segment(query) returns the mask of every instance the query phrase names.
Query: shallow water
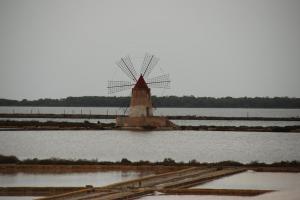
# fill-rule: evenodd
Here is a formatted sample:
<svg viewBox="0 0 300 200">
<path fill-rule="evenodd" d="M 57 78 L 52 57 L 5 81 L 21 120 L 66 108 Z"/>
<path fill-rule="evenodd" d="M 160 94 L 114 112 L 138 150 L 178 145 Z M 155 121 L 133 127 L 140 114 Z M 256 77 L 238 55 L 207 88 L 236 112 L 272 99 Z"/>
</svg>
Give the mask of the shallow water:
<svg viewBox="0 0 300 200">
<path fill-rule="evenodd" d="M 97 159 L 100 161 L 118 161 L 124 158 L 134 161 L 144 160 L 155 161 L 161 161 L 165 158 L 171 158 L 177 161 L 187 161 L 195 159 L 201 162 L 214 162 L 228 160 L 232 160 L 247 163 L 253 161 L 257 161 L 269 163 L 278 161 L 295 160 L 300 160 L 300 133 L 242 132 L 225 132 L 203 131 L 155 131 L 151 132 L 125 131 L 0 131 L 0 153 L 6 155 L 15 155 L 21 159 L 30 158 L 50 158 L 52 157 L 74 159 Z"/>
<path fill-rule="evenodd" d="M 300 195 L 300 173 L 282 173 L 260 172 L 247 171 L 243 173 L 237 174 L 219 179 L 194 187 L 195 188 L 227 189 L 240 189 L 277 190 L 274 192 L 268 193 L 252 197 L 233 196 L 229 196 L 203 195 L 167 195 L 147 196 L 139 199 L 144 200 L 196 200 L 231 200 L 229 199 L 237 200 L 283 200 L 281 199 L 290 200 L 298 200 Z"/>
<path fill-rule="evenodd" d="M 279 190 L 283 190 L 300 188 L 300 173 L 284 173 L 260 172 L 249 171 L 241 173 L 214 180 L 198 186 L 194 187 L 195 188 L 227 189 L 246 189 Z"/>
<path fill-rule="evenodd" d="M 114 183 L 133 179 L 152 174 L 151 172 L 147 172 L 125 171 L 127 172 L 121 171 L 108 171 L 104 172 L 79 173 L 64 173 L 42 174 L 36 173 L 32 174 L 28 173 L 3 174 L 0 174 L 0 187 L 18 187 L 23 186 L 32 187 L 57 186 L 55 187 L 64 186 L 82 186 L 89 185 L 98 186 L 102 186 Z"/>
</svg>

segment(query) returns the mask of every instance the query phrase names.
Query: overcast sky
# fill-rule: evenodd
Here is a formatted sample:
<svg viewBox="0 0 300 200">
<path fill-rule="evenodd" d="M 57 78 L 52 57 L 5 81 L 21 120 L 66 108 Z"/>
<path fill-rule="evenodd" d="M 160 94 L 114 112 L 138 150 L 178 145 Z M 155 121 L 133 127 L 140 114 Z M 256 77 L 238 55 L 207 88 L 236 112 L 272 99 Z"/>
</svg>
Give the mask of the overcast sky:
<svg viewBox="0 0 300 200">
<path fill-rule="evenodd" d="M 240 97 L 271 96 L 281 96 L 300 97 L 300 1 L 295 0 L 130 0 L 22 0 L 0 0 L 0 98 L 22 99 L 53 98 L 62 98 L 70 96 L 100 96 L 107 95 L 107 83 L 108 79 L 119 80 L 128 80 L 114 63 L 122 56 L 131 55 L 138 68 L 146 51 L 154 54 L 161 59 L 152 75 L 169 72 L 172 82 L 170 90 L 153 90 L 153 95 L 186 95 L 219 97 L 226 96 Z M 116 95 L 127 95 L 131 92 L 127 91 Z"/>
</svg>

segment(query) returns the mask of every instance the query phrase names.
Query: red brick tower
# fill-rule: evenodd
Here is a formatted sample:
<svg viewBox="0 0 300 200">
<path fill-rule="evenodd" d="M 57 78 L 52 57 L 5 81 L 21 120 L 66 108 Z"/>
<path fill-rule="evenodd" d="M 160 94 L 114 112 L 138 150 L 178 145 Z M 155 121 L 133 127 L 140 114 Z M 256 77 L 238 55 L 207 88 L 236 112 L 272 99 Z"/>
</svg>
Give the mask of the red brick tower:
<svg viewBox="0 0 300 200">
<path fill-rule="evenodd" d="M 137 82 L 132 90 L 132 94 L 131 98 L 129 114 L 130 117 L 146 117 L 153 116 L 152 106 L 150 89 L 147 85 L 142 75 L 141 74 Z"/>
</svg>

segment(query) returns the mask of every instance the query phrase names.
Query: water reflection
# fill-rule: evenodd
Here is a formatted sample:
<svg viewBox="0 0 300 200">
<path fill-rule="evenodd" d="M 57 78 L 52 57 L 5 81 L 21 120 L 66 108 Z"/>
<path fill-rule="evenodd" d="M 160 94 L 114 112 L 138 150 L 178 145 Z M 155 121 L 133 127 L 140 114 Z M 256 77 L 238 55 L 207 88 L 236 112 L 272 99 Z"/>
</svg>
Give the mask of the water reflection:
<svg viewBox="0 0 300 200">
<path fill-rule="evenodd" d="M 195 187 L 196 188 L 209 188 L 216 189 L 220 188 L 225 189 L 254 189 L 277 190 L 282 190 L 300 188 L 300 173 L 282 173 L 260 172 L 249 171 L 237 174 L 218 179 Z"/>
<path fill-rule="evenodd" d="M 0 186 L 3 187 L 26 186 L 37 186 L 41 187 L 46 186 L 82 186 L 89 185 L 98 186 L 102 186 L 117 182 L 129 180 L 152 174 L 151 172 L 147 172 L 143 173 L 135 171 L 125 171 L 127 172 L 119 171 L 107 171 L 105 172 L 79 173 L 53 174 L 34 174 L 26 173 L 4 174 L 0 174 Z"/>
<path fill-rule="evenodd" d="M 187 162 L 191 160 L 195 159 L 201 162 L 215 162 L 227 160 L 232 160 L 247 163 L 253 161 L 257 161 L 271 163 L 286 160 L 300 160 L 300 133 L 239 132 L 225 132 L 203 131 L 163 131 L 147 132 L 115 131 L 11 131 L 0 131 L 0 153 L 6 155 L 14 155 L 22 159 L 31 158 L 38 158 L 42 159 L 51 157 L 71 159 L 97 159 L 100 161 L 120 161 L 123 157 L 133 161 L 145 160 L 152 161 L 161 161 L 166 158 L 172 158 L 179 162 L 183 161 Z"/>
</svg>

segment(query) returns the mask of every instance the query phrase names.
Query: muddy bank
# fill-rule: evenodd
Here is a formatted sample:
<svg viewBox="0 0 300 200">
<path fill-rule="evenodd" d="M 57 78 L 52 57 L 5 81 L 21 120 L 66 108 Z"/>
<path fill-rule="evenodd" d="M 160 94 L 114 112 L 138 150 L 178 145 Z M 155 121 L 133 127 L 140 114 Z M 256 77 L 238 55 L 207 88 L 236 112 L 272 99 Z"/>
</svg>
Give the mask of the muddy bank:
<svg viewBox="0 0 300 200">
<path fill-rule="evenodd" d="M 70 192 L 74 192 L 80 190 L 87 189 L 87 187 L 0 187 L 0 196 L 21 196 L 19 197 L 28 196 L 47 196 L 60 194 Z"/>
<path fill-rule="evenodd" d="M 84 187 L 0 187 L 0 196 L 43 196 L 58 195 L 60 194 L 73 192 L 83 190 L 91 188 L 91 186 L 88 186 Z M 272 190 L 255 190 L 227 189 L 168 189 L 170 190 L 164 189 L 166 190 L 159 190 L 158 192 L 166 194 L 185 195 L 219 195 L 242 196 L 254 196 L 262 194 L 269 192 L 272 192 Z M 94 188 L 98 190 L 100 189 L 96 188 Z"/>
<path fill-rule="evenodd" d="M 83 122 L 59 122 L 49 121 L 45 122 L 33 121 L 18 121 L 4 120 L 0 120 L 0 129 L 7 130 L 111 130 L 115 128 L 115 123 L 91 123 L 87 121 Z"/>
<path fill-rule="evenodd" d="M 186 168 L 185 166 L 174 166 L 152 165 L 137 165 L 139 166 L 120 164 L 113 164 L 107 165 L 103 164 L 83 165 L 78 164 L 70 165 L 65 165 L 59 164 L 57 165 L 53 164 L 49 165 L 45 164 L 44 165 L 40 164 L 0 164 L 0 173 L 8 174 L 19 173 L 19 172 L 32 174 L 36 173 L 41 174 L 46 174 L 51 173 L 49 174 L 74 173 L 100 172 L 119 171 L 126 172 L 130 171 L 134 171 L 143 173 L 144 172 L 156 174 L 170 172 L 168 171 L 178 170 Z"/>
<path fill-rule="evenodd" d="M 87 121 L 83 122 L 84 123 L 78 122 L 57 122 L 49 121 L 45 122 L 33 121 L 20 121 L 4 120 L 0 120 L 0 130 L 10 131 L 25 130 L 123 130 L 115 126 L 115 123 L 91 123 Z M 300 132 L 300 126 L 287 126 L 283 127 L 273 126 L 264 127 L 260 126 L 251 127 L 247 126 L 176 126 L 165 130 L 183 130 L 206 131 L 232 131 L 263 132 Z M 138 130 L 157 130 L 154 128 L 150 129 L 146 127 L 145 128 L 141 128 Z M 164 130 L 163 128 L 159 130 Z"/>
<path fill-rule="evenodd" d="M 300 133 L 300 126 L 286 126 L 282 127 L 276 126 L 268 126 L 264 127 L 260 126 L 179 126 L 178 125 L 177 130 L 185 130 L 204 131 L 238 131 L 245 132 L 243 131 L 250 132 L 296 132 Z"/>
<path fill-rule="evenodd" d="M 0 113 L 0 118 L 56 118 L 77 119 L 116 119 L 117 115 L 110 115 L 90 114 L 36 114 L 14 113 Z M 262 121 L 300 121 L 300 117 L 246 117 L 219 117 L 207 116 L 185 115 L 179 115 L 175 116 L 164 116 L 171 120 L 243 120 Z M 118 115 L 120 117 L 124 117 L 127 115 Z"/>
<path fill-rule="evenodd" d="M 51 174 L 74 173 L 78 173 L 103 172 L 116 171 L 129 172 L 127 171 L 145 172 L 149 173 L 150 172 L 154 174 L 166 173 L 171 171 L 184 169 L 190 167 L 189 165 L 183 166 L 179 166 L 149 165 L 124 165 L 118 164 L 104 165 L 100 164 L 96 165 L 41 165 L 37 164 L 33 165 L 13 164 L 0 164 L 0 173 L 5 174 L 23 173 L 27 173 L 34 174 L 34 173 L 41 174 Z M 233 166 L 235 167 L 247 170 L 252 170 L 258 172 L 279 172 L 300 173 L 300 166 L 289 167 L 281 166 L 263 166 L 259 167 L 247 166 Z M 205 167 L 209 166 L 213 167 L 213 165 L 208 165 L 202 164 L 204 165 L 198 165 L 198 167 Z M 223 166 L 226 167 L 233 167 L 231 166 Z"/>
</svg>

